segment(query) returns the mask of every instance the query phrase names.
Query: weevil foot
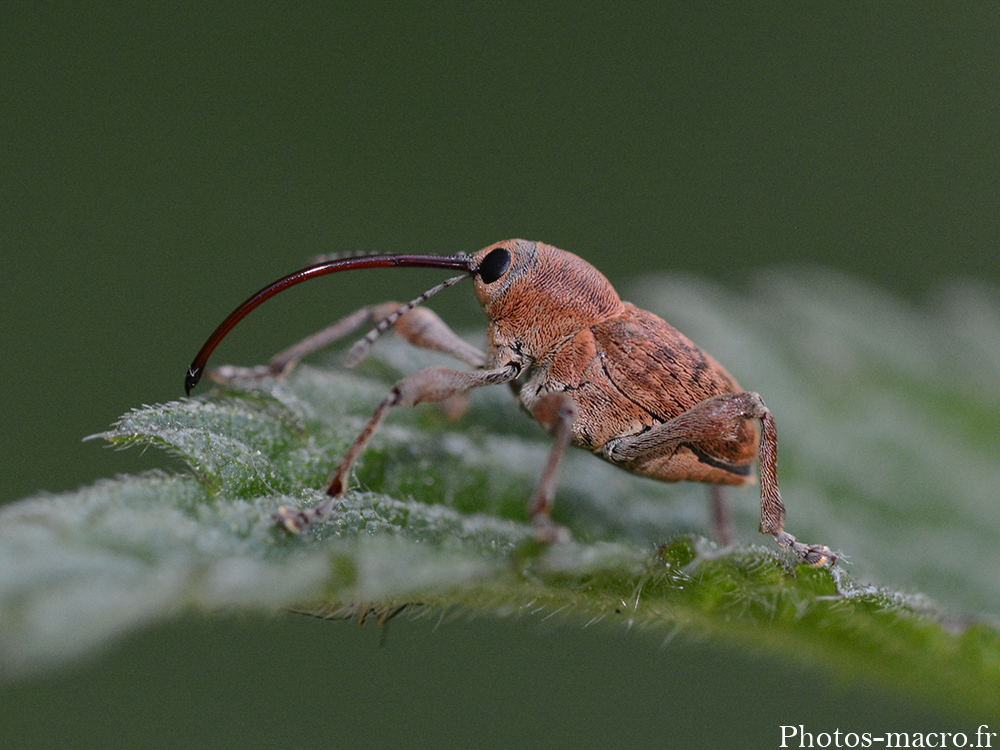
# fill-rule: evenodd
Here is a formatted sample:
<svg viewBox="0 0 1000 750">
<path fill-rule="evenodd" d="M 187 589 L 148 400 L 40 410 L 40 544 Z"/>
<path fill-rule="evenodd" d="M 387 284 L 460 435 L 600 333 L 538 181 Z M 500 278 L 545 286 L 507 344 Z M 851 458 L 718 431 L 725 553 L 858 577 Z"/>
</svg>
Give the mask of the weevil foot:
<svg viewBox="0 0 1000 750">
<path fill-rule="evenodd" d="M 274 525 L 286 529 L 290 534 L 299 535 L 309 526 L 316 522 L 324 520 L 329 517 L 334 505 L 332 502 L 327 501 L 314 508 L 305 508 L 301 509 L 287 506 L 280 506 L 274 516 Z"/>
<path fill-rule="evenodd" d="M 798 541 L 794 536 L 784 531 L 774 533 L 774 537 L 777 544 L 784 549 L 790 549 L 799 561 L 804 562 L 813 567 L 831 567 L 838 561 L 836 556 L 826 545 L 807 545 Z"/>
<path fill-rule="evenodd" d="M 555 523 L 547 515 L 537 515 L 532 520 L 532 524 L 535 538 L 539 542 L 544 544 L 565 543 L 572 540 L 572 535 L 568 529 Z"/>
<path fill-rule="evenodd" d="M 836 563 L 837 558 L 827 545 L 806 545 L 797 543 L 803 550 L 793 549 L 797 557 L 813 567 L 831 567 Z"/>
<path fill-rule="evenodd" d="M 286 506 L 280 506 L 274 516 L 273 521 L 275 526 L 282 527 L 292 534 L 298 535 L 314 520 L 306 511 Z"/>
</svg>

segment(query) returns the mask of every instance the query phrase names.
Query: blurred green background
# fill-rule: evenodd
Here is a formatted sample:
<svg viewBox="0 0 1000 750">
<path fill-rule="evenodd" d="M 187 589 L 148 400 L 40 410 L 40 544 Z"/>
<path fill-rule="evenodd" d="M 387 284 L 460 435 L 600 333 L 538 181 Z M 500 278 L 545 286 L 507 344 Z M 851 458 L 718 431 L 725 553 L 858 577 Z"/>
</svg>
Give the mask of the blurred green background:
<svg viewBox="0 0 1000 750">
<path fill-rule="evenodd" d="M 619 287 L 650 271 L 688 271 L 739 289 L 756 268 L 813 262 L 848 272 L 919 303 L 945 278 L 1000 279 L 996 245 L 1000 164 L 1000 8 L 993 3 L 929 6 L 797 3 L 715 4 L 416 4 L 390 3 L 117 5 L 31 2 L 0 5 L 0 197 L 2 384 L 0 501 L 74 488 L 103 476 L 171 464 L 161 453 L 115 452 L 79 442 L 133 406 L 179 398 L 184 368 L 212 328 L 248 294 L 320 253 L 358 251 L 453 253 L 514 236 L 543 240 L 591 259 Z M 425 620 L 394 622 L 384 649 L 375 630 L 278 615 L 273 620 L 187 619 L 129 639 L 93 663 L 5 688 L 0 720 L 26 746 L 261 746 L 323 737 L 326 744 L 614 746 L 642 741 L 777 747 L 779 725 L 816 722 L 816 731 L 875 729 L 876 720 L 907 730 L 948 728 L 943 719 L 892 698 L 829 685 L 824 676 L 687 641 L 660 648 L 642 635 L 541 627 L 535 622 L 453 621 L 434 630 Z M 316 282 L 276 299 L 228 338 L 218 360 L 253 364 L 361 303 L 414 296 L 434 274 L 361 273 L 348 284 Z M 482 316 L 468 291 L 452 290 L 434 303 L 458 329 L 481 325 Z"/>
</svg>

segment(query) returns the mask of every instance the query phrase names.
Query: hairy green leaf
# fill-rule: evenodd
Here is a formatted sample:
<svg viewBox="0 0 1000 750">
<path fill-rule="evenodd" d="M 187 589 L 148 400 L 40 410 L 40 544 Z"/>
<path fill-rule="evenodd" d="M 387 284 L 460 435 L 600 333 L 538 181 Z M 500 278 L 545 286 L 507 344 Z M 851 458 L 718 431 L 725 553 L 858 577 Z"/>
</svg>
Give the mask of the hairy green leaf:
<svg viewBox="0 0 1000 750">
<path fill-rule="evenodd" d="M 213 390 L 209 395 L 133 410 L 100 436 L 115 446 L 154 445 L 181 459 L 181 468 L 103 481 L 74 493 L 28 499 L 0 510 L 0 665 L 8 673 L 68 659 L 139 625 L 189 609 L 208 611 L 291 608 L 331 618 L 452 608 L 497 615 L 538 613 L 583 624 L 620 623 L 674 636 L 713 638 L 816 666 L 820 682 L 831 674 L 875 683 L 980 716 L 1000 714 L 1000 634 L 990 620 L 998 611 L 996 469 L 993 457 L 1000 400 L 1000 314 L 985 295 L 943 296 L 936 315 L 911 310 L 841 280 L 803 277 L 766 279 L 752 296 L 737 300 L 693 283 L 656 282 L 641 289 L 643 303 L 673 320 L 713 352 L 729 351 L 737 378 L 763 395 L 780 421 L 782 478 L 790 530 L 803 540 L 839 547 L 869 579 L 924 586 L 950 606 L 984 615 L 953 616 L 924 596 L 856 582 L 843 564 L 831 571 L 796 566 L 756 531 L 754 488 L 734 494 L 743 544 L 721 551 L 698 534 L 707 526 L 700 485 L 667 485 L 631 476 L 579 450 L 567 457 L 555 517 L 573 532 L 574 542 L 544 548 L 533 541 L 524 506 L 548 452 L 548 436 L 517 410 L 506 388 L 471 394 L 469 411 L 453 424 L 433 405 L 392 414 L 356 467 L 353 487 L 330 520 L 295 538 L 271 523 L 278 506 L 318 504 L 328 474 L 395 377 L 436 359 L 391 342 L 380 342 L 378 358 L 349 373 L 337 367 L 301 366 L 281 382 L 269 379 Z M 978 332 L 966 330 L 970 305 L 978 311 Z M 957 351 L 975 366 L 953 370 Z"/>
</svg>

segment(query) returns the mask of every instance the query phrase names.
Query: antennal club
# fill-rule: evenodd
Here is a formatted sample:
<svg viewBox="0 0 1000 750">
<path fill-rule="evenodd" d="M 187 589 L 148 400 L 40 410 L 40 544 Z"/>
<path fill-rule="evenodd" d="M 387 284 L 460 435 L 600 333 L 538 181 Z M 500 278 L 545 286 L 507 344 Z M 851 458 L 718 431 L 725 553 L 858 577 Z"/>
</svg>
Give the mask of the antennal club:
<svg viewBox="0 0 1000 750">
<path fill-rule="evenodd" d="M 313 278 L 343 271 L 400 267 L 435 268 L 460 270 L 466 273 L 462 276 L 452 279 L 422 295 L 410 304 L 414 307 L 432 294 L 465 278 L 474 275 L 476 270 L 471 258 L 462 255 L 452 256 L 412 255 L 370 255 L 366 256 L 333 259 L 309 266 L 274 282 L 260 290 L 236 308 L 216 329 L 206 341 L 188 369 L 185 379 L 185 390 L 189 394 L 201 378 L 210 355 L 223 338 L 251 311 L 273 296 L 293 286 Z"/>
</svg>

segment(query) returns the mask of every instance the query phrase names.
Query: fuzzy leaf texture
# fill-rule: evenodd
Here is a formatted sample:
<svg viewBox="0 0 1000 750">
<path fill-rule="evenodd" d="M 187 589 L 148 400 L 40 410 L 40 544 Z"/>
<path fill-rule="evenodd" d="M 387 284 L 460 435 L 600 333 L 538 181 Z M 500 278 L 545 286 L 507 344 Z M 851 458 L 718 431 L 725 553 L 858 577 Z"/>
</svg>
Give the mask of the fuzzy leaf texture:
<svg viewBox="0 0 1000 750">
<path fill-rule="evenodd" d="M 761 392 L 779 422 L 779 471 L 790 531 L 806 542 L 828 544 L 851 561 L 831 572 L 793 565 L 758 528 L 756 487 L 730 492 L 741 544 L 721 551 L 700 536 L 708 527 L 703 485 L 658 483 L 632 476 L 583 451 L 571 451 L 563 468 L 554 518 L 573 532 L 574 542 L 543 549 L 532 542 L 524 506 L 548 452 L 548 435 L 518 411 L 506 387 L 473 392 L 466 415 L 451 423 L 434 404 L 392 413 L 356 467 L 351 488 L 330 520 L 294 538 L 271 524 L 279 505 L 315 505 L 332 468 L 395 378 L 444 359 L 385 338 L 355 371 L 340 368 L 337 356 L 318 355 L 285 378 L 212 389 L 197 397 L 131 411 L 100 437 L 119 447 L 154 445 L 176 457 L 169 470 L 119 477 L 67 494 L 31 498 L 0 509 L 0 669 L 11 674 L 77 657 L 131 629 L 182 611 L 299 610 L 330 617 L 461 611 L 493 615 L 534 614 L 586 625 L 617 623 L 662 634 L 714 639 L 902 692 L 969 716 L 1000 716 L 1000 512 L 995 448 L 1000 437 L 1000 310 L 995 289 L 955 284 L 922 310 L 845 279 L 812 270 L 761 277 L 748 295 L 737 297 L 692 279 L 650 279 L 631 295 L 720 358 L 745 387 Z"/>
</svg>

